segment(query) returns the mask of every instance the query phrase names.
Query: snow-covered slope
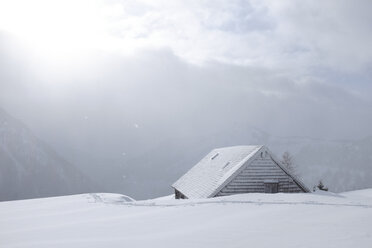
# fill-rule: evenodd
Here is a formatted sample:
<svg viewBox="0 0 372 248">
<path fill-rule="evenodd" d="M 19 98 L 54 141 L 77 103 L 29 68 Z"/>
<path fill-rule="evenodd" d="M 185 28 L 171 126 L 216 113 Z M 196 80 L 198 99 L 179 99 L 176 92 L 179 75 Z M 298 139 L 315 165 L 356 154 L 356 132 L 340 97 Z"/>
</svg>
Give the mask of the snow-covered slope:
<svg viewBox="0 0 372 248">
<path fill-rule="evenodd" d="M 16 199 L 61 195 L 86 192 L 91 190 L 92 183 L 84 176 L 83 176 L 79 170 L 59 156 L 54 150 L 34 136 L 31 131 L 20 122 L 13 118 L 0 108 L 0 201 Z"/>
<path fill-rule="evenodd" d="M 134 201 L 126 196 L 113 194 L 88 194 L 40 199 L 5 202 L 0 203 L 0 247 L 163 247 L 287 247 L 360 247 L 372 247 L 372 198 L 365 195 L 372 196 L 372 189 L 363 191 L 362 197 L 359 192 L 349 192 L 345 194 L 248 194 L 202 200 L 175 200 L 168 197 L 144 201 Z"/>
</svg>

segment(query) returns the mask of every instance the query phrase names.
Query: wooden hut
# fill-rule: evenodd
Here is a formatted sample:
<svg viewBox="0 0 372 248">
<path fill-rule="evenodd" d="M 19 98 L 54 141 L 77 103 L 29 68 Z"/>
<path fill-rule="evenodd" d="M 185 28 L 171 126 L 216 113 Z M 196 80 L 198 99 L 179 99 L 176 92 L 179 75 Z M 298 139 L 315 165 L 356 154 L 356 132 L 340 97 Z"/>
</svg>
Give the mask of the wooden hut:
<svg viewBox="0 0 372 248">
<path fill-rule="evenodd" d="M 276 193 L 280 192 L 287 193 L 310 192 L 308 188 L 297 178 L 289 172 L 273 154 L 264 146 L 236 146 L 214 149 L 171 186 L 175 189 L 175 199 L 198 198 L 207 198 L 244 193 Z"/>
</svg>

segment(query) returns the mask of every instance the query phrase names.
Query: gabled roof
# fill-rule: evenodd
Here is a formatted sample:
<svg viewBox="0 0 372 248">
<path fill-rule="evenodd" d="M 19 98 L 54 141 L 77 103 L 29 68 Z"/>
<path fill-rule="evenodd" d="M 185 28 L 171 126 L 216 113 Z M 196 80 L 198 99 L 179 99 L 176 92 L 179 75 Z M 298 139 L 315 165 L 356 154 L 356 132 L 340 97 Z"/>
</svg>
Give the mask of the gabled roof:
<svg viewBox="0 0 372 248">
<path fill-rule="evenodd" d="M 251 158 L 264 146 L 232 146 L 234 147 L 229 147 L 214 149 L 191 169 L 172 185 L 172 187 L 178 190 L 188 198 L 206 198 L 214 196 L 216 190 L 227 181 L 232 176 Z"/>
<path fill-rule="evenodd" d="M 260 151 L 266 151 L 277 165 L 287 174 L 292 177 L 296 184 L 306 192 L 309 192 L 305 185 L 287 170 L 271 153 L 268 149 L 261 145 L 256 145 L 252 146 L 237 146 L 214 149 L 171 186 L 178 190 L 188 198 L 206 198 L 213 197 L 238 174 L 248 164 L 256 158 Z"/>
</svg>

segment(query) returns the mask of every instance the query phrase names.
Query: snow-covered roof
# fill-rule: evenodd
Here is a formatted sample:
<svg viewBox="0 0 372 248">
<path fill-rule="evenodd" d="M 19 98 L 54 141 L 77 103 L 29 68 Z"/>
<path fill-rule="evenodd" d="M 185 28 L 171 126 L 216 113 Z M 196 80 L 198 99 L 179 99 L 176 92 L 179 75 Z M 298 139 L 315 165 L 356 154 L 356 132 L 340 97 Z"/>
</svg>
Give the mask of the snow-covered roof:
<svg viewBox="0 0 372 248">
<path fill-rule="evenodd" d="M 221 186 L 230 178 L 251 158 L 264 146 L 254 145 L 256 146 L 237 146 L 214 149 L 176 182 L 171 186 L 180 191 L 189 198 L 203 198 L 212 197 Z"/>
</svg>

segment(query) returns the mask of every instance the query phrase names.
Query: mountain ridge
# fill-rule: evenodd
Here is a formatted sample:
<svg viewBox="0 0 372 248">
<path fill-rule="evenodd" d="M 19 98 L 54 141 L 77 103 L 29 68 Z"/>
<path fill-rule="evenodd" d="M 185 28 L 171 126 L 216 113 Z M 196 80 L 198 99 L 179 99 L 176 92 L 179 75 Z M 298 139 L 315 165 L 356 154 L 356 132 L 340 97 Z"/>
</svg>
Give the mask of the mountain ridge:
<svg viewBox="0 0 372 248">
<path fill-rule="evenodd" d="M 52 196 L 88 192 L 93 189 L 94 183 L 72 164 L 67 161 L 43 141 L 36 137 L 28 127 L 19 120 L 8 114 L 4 109 L 0 108 L 0 201 Z"/>
</svg>

